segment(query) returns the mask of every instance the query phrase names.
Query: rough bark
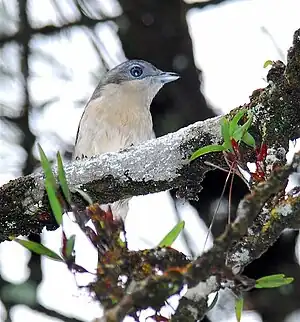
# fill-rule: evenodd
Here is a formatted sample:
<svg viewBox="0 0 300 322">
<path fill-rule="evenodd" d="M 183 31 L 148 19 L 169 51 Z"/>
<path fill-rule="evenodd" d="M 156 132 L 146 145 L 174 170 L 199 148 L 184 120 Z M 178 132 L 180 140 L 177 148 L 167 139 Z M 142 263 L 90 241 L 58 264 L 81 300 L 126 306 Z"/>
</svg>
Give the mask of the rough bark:
<svg viewBox="0 0 300 322">
<path fill-rule="evenodd" d="M 66 169 L 67 177 L 71 186 L 79 185 L 89 193 L 93 200 L 103 203 L 110 202 L 123 198 L 166 190 L 172 188 L 177 188 L 180 194 L 184 195 L 188 198 L 200 189 L 199 184 L 208 168 L 204 162 L 208 160 L 219 166 L 225 163 L 222 154 L 209 154 L 191 163 L 186 160 L 196 148 L 211 144 L 221 143 L 220 128 L 220 116 L 203 122 L 199 122 L 158 139 L 149 141 L 142 145 L 117 153 L 110 153 L 100 156 L 67 164 Z M 251 108 L 254 114 L 253 128 L 258 144 L 262 139 L 266 142 L 275 159 L 277 154 L 288 150 L 288 141 L 298 138 L 300 123 L 300 94 L 299 90 L 300 70 L 300 40 L 299 30 L 295 33 L 293 47 L 289 50 L 287 66 L 280 62 L 274 63 L 267 77 L 269 84 L 266 88 L 257 90 L 252 94 L 250 102 L 243 107 Z M 1 240 L 5 239 L 11 234 L 27 234 L 32 231 L 40 231 L 45 222 L 38 220 L 39 215 L 50 209 L 43 186 L 43 176 L 40 172 L 28 176 L 19 178 L 3 186 L 0 191 L 1 235 Z"/>
<path fill-rule="evenodd" d="M 133 147 L 118 153 L 109 153 L 89 159 L 84 159 L 72 162 L 65 165 L 66 176 L 71 187 L 78 186 L 89 194 L 94 201 L 105 203 L 136 195 L 141 195 L 166 190 L 172 188 L 178 188 L 184 195 L 188 191 L 190 196 L 194 190 L 198 192 L 201 179 L 208 168 L 201 160 L 189 165 L 188 158 L 197 147 L 220 142 L 219 123 L 220 117 L 203 122 L 198 122 L 193 125 L 155 140 L 151 140 L 140 146 Z M 33 230 L 38 233 L 43 226 L 43 220 L 38 222 L 38 218 L 44 218 L 43 214 L 49 212 L 49 206 L 43 185 L 43 175 L 40 171 L 31 175 L 19 178 L 12 181 L 0 188 L 1 240 L 5 239 L 12 234 L 21 234 L 26 235 Z M 74 194 L 75 201 L 83 208 L 84 202 Z M 214 156 L 214 161 L 219 158 L 221 163 L 222 155 Z M 209 155 L 205 160 L 213 158 Z"/>
<path fill-rule="evenodd" d="M 189 291 L 182 301 L 188 301 L 177 310 L 174 320 L 184 316 L 186 321 L 193 321 L 202 317 L 206 310 L 206 296 L 211 292 L 221 287 L 221 279 L 233 280 L 235 289 L 251 282 L 239 274 L 247 264 L 259 256 L 271 246 L 285 228 L 299 228 L 300 218 L 300 204 L 298 190 L 286 198 L 272 198 L 282 192 L 290 174 L 298 171 L 300 162 L 298 153 L 290 166 L 283 166 L 289 141 L 299 137 L 300 117 L 300 29 L 295 32 L 293 45 L 288 53 L 287 66 L 280 62 L 274 62 L 267 76 L 268 86 L 264 89 L 257 90 L 252 94 L 250 102 L 242 107 L 252 110 L 254 117 L 251 131 L 255 136 L 257 143 L 264 142 L 268 145 L 267 168 L 272 169 L 267 175 L 269 179 L 261 183 L 240 203 L 235 220 L 215 242 L 213 248 L 194 261 L 184 275 L 185 282 L 189 287 Z M 176 132 L 119 153 L 110 153 L 89 159 L 79 160 L 66 165 L 67 178 L 71 186 L 78 185 L 96 201 L 105 203 L 132 196 L 166 190 L 172 188 L 177 189 L 179 194 L 189 198 L 199 191 L 201 181 L 208 167 L 204 161 L 210 161 L 217 165 L 224 165 L 223 154 L 209 154 L 190 163 L 186 160 L 196 148 L 221 142 L 220 129 L 220 116 L 203 122 L 199 122 Z M 7 239 L 10 234 L 25 234 L 40 231 L 43 226 L 49 222 L 49 206 L 43 186 L 43 174 L 39 172 L 12 181 L 0 188 L 0 218 L 1 240 Z M 121 302 L 126 304 L 124 309 L 119 308 L 118 316 L 126 314 L 128 305 L 132 299 L 128 297 Z M 78 196 L 73 195 L 74 200 L 80 207 L 85 206 Z M 146 294 L 147 282 L 144 289 L 138 288 L 138 294 Z M 245 148 L 245 156 L 252 157 Z M 194 294 L 202 294 L 197 299 Z M 217 276 L 216 282 L 211 276 Z M 154 282 L 160 282 L 158 277 Z M 186 308 L 190 311 L 188 316 Z"/>
<path fill-rule="evenodd" d="M 253 260 L 262 254 L 274 241 L 272 234 L 279 236 L 283 228 L 298 228 L 300 220 L 300 199 L 297 193 L 289 198 L 282 200 L 277 204 L 268 208 L 268 212 L 277 215 L 267 219 L 268 224 L 261 229 L 260 234 L 251 232 L 249 228 L 261 212 L 265 212 L 267 208 L 266 203 L 274 196 L 281 192 L 290 174 L 297 171 L 300 164 L 300 152 L 294 158 L 292 163 L 274 171 L 268 180 L 258 184 L 246 198 L 240 202 L 235 221 L 229 225 L 223 234 L 215 240 L 212 248 L 187 265 L 185 270 L 178 271 L 176 276 L 165 273 L 159 276 L 154 275 L 136 284 L 132 291 L 125 295 L 121 301 L 112 308 L 107 310 L 100 320 L 101 322 L 116 321 L 121 321 L 131 309 L 135 307 L 138 302 L 148 298 L 155 286 L 161 282 L 178 283 L 182 282 L 188 285 L 188 292 L 182 297 L 178 308 L 170 321 L 200 321 L 207 311 L 207 298 L 209 294 L 223 287 L 230 287 L 238 296 L 242 292 L 254 287 L 256 281 L 241 275 L 243 268 Z M 258 246 L 256 252 L 251 252 L 245 245 Z M 239 240 L 246 235 L 253 240 L 247 243 Z M 252 241 L 258 237 L 260 241 L 259 246 Z M 244 247 L 240 252 L 239 247 Z"/>
</svg>

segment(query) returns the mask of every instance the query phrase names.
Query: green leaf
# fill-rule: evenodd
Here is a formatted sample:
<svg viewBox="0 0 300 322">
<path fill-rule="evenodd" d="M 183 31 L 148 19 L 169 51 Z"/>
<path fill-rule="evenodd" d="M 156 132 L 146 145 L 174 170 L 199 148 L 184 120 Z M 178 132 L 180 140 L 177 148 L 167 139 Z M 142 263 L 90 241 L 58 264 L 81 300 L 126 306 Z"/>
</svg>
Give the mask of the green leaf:
<svg viewBox="0 0 300 322">
<path fill-rule="evenodd" d="M 223 116 L 221 123 L 221 132 L 224 142 L 223 147 L 224 145 L 225 149 L 230 149 L 231 147 L 231 142 L 229 125 L 229 121 L 224 117 Z"/>
<path fill-rule="evenodd" d="M 254 137 L 248 132 L 246 132 L 242 138 L 242 141 L 246 144 L 254 148 L 256 147 L 256 145 Z"/>
<path fill-rule="evenodd" d="M 47 192 L 48 197 L 50 204 L 52 210 L 55 218 L 58 225 L 61 225 L 62 221 L 62 215 L 63 213 L 62 208 L 60 202 L 57 197 L 56 193 L 56 189 L 53 187 L 51 179 L 47 178 L 45 180 L 45 188 Z"/>
<path fill-rule="evenodd" d="M 246 112 L 246 109 L 241 109 L 241 110 L 237 112 L 237 113 L 231 121 L 230 120 L 229 127 L 229 135 L 232 136 L 234 132 L 239 128 L 238 123 L 242 117 L 243 117 Z"/>
<path fill-rule="evenodd" d="M 67 240 L 66 249 L 66 254 L 67 258 L 71 258 L 74 248 L 75 242 L 75 237 L 76 237 L 75 235 L 71 235 L 69 239 Z"/>
<path fill-rule="evenodd" d="M 252 113 L 249 113 L 247 122 L 241 126 L 234 132 L 232 136 L 237 142 L 241 141 L 241 140 L 244 135 L 248 130 L 252 123 L 253 116 Z"/>
<path fill-rule="evenodd" d="M 61 156 L 59 152 L 57 154 L 58 172 L 59 183 L 60 183 L 63 193 L 66 199 L 69 204 L 71 203 L 71 197 L 67 182 L 63 165 Z"/>
<path fill-rule="evenodd" d="M 244 301 L 243 297 L 240 297 L 236 299 L 235 304 L 235 311 L 236 317 L 238 322 L 240 322 L 243 309 Z"/>
<path fill-rule="evenodd" d="M 167 247 L 171 246 L 181 232 L 184 228 L 185 223 L 186 222 L 182 221 L 180 222 L 174 226 L 174 227 L 162 240 L 159 244 L 158 247 Z"/>
<path fill-rule="evenodd" d="M 264 62 L 263 68 L 267 68 L 268 66 L 273 65 L 273 61 L 272 60 L 268 60 Z"/>
<path fill-rule="evenodd" d="M 79 193 L 84 200 L 87 201 L 87 202 L 89 205 L 93 205 L 93 201 L 89 195 L 84 191 L 80 189 L 77 187 L 72 187 L 72 189 L 71 189 L 73 193 Z"/>
<path fill-rule="evenodd" d="M 248 118 L 247 122 L 243 125 L 242 124 L 242 128 L 244 128 L 245 132 L 247 132 L 252 123 L 253 118 L 253 114 L 249 109 L 247 117 L 248 117 Z"/>
<path fill-rule="evenodd" d="M 38 145 L 38 146 L 41 162 L 42 167 L 45 174 L 45 178 L 48 178 L 50 181 L 53 187 L 57 187 L 55 178 L 52 172 L 51 166 L 49 161 L 46 156 L 43 150 L 39 144 Z"/>
<path fill-rule="evenodd" d="M 40 145 L 38 144 L 39 153 L 40 153 L 41 162 L 45 175 L 45 189 L 46 189 L 50 204 L 52 210 L 54 214 L 56 221 L 58 225 L 61 225 L 62 221 L 62 213 L 63 213 L 61 205 L 56 195 L 57 187 L 56 181 L 54 175 L 53 175 L 50 163 Z"/>
<path fill-rule="evenodd" d="M 31 241 L 15 238 L 16 239 L 12 239 L 29 250 L 35 252 L 36 254 L 43 255 L 55 260 L 62 261 L 63 263 L 63 259 L 57 254 L 53 251 L 39 243 Z"/>
<path fill-rule="evenodd" d="M 256 281 L 255 288 L 274 288 L 289 284 L 293 282 L 294 278 L 290 277 L 285 277 L 285 275 L 283 274 L 274 274 L 276 275 L 271 275 L 263 277 L 257 280 Z"/>
<path fill-rule="evenodd" d="M 199 157 L 208 153 L 214 152 L 218 152 L 223 151 L 226 149 L 221 145 L 208 145 L 201 148 L 194 152 L 190 158 L 190 161 L 194 160 Z"/>
</svg>

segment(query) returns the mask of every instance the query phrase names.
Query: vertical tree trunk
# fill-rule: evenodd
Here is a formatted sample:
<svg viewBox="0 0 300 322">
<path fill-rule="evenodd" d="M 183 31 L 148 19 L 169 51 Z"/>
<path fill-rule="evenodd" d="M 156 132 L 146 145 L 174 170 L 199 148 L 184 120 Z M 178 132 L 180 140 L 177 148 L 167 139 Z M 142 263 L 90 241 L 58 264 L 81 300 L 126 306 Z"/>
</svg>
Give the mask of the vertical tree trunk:
<svg viewBox="0 0 300 322">
<path fill-rule="evenodd" d="M 201 72 L 195 66 L 194 62 L 192 42 L 190 37 L 186 19 L 187 6 L 182 0 L 142 0 L 138 1 L 130 0 L 119 0 L 124 12 L 124 19 L 120 21 L 119 25 L 120 29 L 119 34 L 126 55 L 129 59 L 138 58 L 150 61 L 161 69 L 180 73 L 181 79 L 165 87 L 153 102 L 152 107 L 152 112 L 154 123 L 154 128 L 157 136 L 171 132 L 196 121 L 205 119 L 214 115 L 213 111 L 208 107 L 200 88 L 200 77 Z"/>
</svg>

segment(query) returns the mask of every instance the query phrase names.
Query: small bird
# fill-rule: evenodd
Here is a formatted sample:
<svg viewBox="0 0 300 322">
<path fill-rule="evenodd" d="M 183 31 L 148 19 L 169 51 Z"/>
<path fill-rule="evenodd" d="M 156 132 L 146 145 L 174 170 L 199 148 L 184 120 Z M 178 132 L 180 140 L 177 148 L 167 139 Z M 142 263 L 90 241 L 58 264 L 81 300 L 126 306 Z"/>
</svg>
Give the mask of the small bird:
<svg viewBox="0 0 300 322">
<path fill-rule="evenodd" d="M 177 80 L 180 75 L 170 72 L 163 72 L 148 62 L 141 60 L 128 60 L 107 72 L 96 88 L 85 108 L 79 124 L 75 145 L 74 158 L 79 157 L 83 155 L 89 157 L 107 152 L 116 152 L 124 148 L 135 145 L 155 137 L 153 130 L 153 125 L 150 110 L 150 105 L 153 99 L 164 84 Z M 125 220 L 128 210 L 128 199 L 115 202 L 110 205 L 114 218 L 121 218 Z"/>
</svg>

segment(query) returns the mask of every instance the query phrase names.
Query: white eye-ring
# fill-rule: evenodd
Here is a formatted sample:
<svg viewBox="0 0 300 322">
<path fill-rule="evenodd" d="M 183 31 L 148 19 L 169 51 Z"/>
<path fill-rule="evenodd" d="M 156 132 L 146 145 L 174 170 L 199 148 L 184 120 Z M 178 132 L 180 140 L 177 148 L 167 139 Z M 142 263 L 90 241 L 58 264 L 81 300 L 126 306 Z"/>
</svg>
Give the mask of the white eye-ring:
<svg viewBox="0 0 300 322">
<path fill-rule="evenodd" d="M 143 73 L 143 69 L 139 66 L 135 66 L 130 69 L 130 73 L 133 77 L 137 78 L 141 76 Z"/>
</svg>

